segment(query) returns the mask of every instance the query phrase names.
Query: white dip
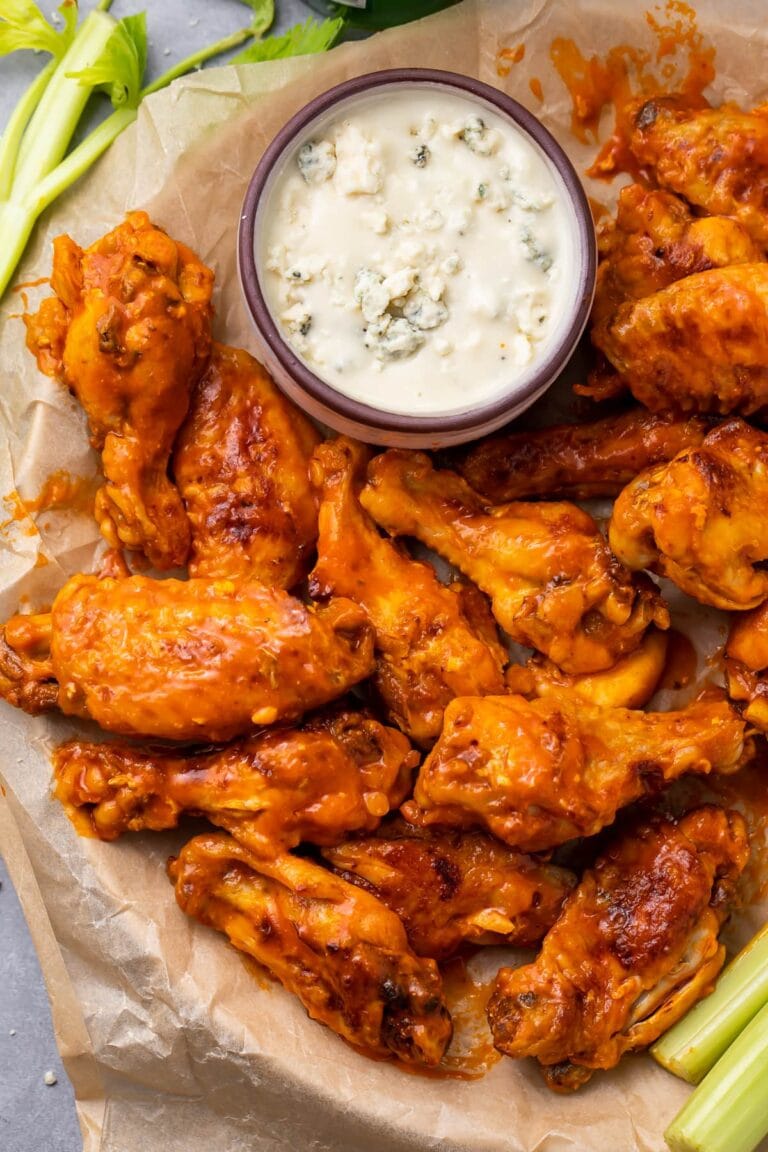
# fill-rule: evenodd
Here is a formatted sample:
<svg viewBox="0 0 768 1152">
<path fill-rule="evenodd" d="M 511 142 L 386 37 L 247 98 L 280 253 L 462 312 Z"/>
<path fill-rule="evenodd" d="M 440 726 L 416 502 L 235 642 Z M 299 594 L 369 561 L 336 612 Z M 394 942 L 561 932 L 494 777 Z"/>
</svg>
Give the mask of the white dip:
<svg viewBox="0 0 768 1152">
<path fill-rule="evenodd" d="M 576 243 L 573 211 L 557 172 L 529 138 L 484 105 L 442 88 L 410 87 L 376 92 L 315 125 L 273 179 L 263 211 L 257 263 L 266 301 L 279 330 L 307 365 L 342 394 L 388 412 L 445 416 L 486 403 L 530 375 L 572 310 Z"/>
</svg>

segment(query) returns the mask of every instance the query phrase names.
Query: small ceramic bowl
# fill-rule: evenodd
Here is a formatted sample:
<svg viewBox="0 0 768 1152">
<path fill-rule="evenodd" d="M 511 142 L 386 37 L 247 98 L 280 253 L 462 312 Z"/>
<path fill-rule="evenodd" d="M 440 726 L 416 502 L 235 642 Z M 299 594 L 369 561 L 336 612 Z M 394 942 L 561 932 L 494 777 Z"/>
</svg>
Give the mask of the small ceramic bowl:
<svg viewBox="0 0 768 1152">
<path fill-rule="evenodd" d="M 393 69 L 352 78 L 315 98 L 286 123 L 267 148 L 250 179 L 241 215 L 238 239 L 239 274 L 246 304 L 254 324 L 260 356 L 282 390 L 312 417 L 338 431 L 370 443 L 399 447 L 439 448 L 459 444 L 499 429 L 537 400 L 564 369 L 584 329 L 592 303 L 596 270 L 596 241 L 590 208 L 579 178 L 564 151 L 543 125 L 522 105 L 491 86 L 457 73 L 425 69 Z M 338 113 L 349 114 L 356 103 L 389 88 L 402 90 L 421 86 L 444 88 L 507 119 L 533 143 L 547 164 L 571 214 L 575 252 L 568 312 L 538 358 L 490 402 L 468 405 L 466 410 L 445 415 L 412 415 L 390 412 L 346 396 L 315 373 L 285 339 L 273 317 L 265 297 L 259 253 L 265 213 L 274 181 L 317 127 Z"/>
</svg>

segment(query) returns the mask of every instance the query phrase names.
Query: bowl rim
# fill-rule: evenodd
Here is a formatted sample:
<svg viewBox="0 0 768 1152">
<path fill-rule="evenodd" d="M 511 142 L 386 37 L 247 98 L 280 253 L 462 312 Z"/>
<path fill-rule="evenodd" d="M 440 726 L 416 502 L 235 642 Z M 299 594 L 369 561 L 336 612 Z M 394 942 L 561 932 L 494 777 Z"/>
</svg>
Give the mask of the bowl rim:
<svg viewBox="0 0 768 1152">
<path fill-rule="evenodd" d="M 464 431 L 496 420 L 513 407 L 520 409 L 543 392 L 565 366 L 586 325 L 593 298 L 597 264 L 596 238 L 588 198 L 572 163 L 558 141 L 528 109 L 501 90 L 472 77 L 446 70 L 422 68 L 396 68 L 362 74 L 333 86 L 309 101 L 283 125 L 267 146 L 249 181 L 241 211 L 237 241 L 238 273 L 247 309 L 278 364 L 296 384 L 319 404 L 345 418 L 384 431 L 429 434 Z M 539 365 L 522 390 L 512 385 L 490 402 L 448 415 L 411 415 L 387 411 L 347 396 L 313 372 L 290 346 L 272 318 L 258 276 L 255 241 L 256 221 L 260 201 L 275 166 L 305 128 L 339 103 L 389 85 L 412 85 L 451 87 L 490 104 L 532 138 L 554 166 L 571 201 L 578 233 L 579 279 L 574 296 L 575 305 L 571 320 L 555 347 Z"/>
</svg>

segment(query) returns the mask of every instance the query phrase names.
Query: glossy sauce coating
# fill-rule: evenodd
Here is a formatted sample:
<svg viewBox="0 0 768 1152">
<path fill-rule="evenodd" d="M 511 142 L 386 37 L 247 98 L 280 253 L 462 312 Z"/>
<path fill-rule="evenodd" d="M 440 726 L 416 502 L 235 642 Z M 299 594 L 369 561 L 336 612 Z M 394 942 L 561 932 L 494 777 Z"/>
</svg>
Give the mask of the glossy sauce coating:
<svg viewBox="0 0 768 1152">
<path fill-rule="evenodd" d="M 710 425 L 701 417 L 679 418 L 670 413 L 654 414 L 638 407 L 627 412 L 591 422 L 559 425 L 482 440 L 458 456 L 456 468 L 475 491 L 496 504 L 532 496 L 567 496 L 579 500 L 602 496 L 614 496 L 644 468 L 670 459 L 685 448 L 700 445 Z"/>
<path fill-rule="evenodd" d="M 444 1002 L 440 975 L 434 960 L 418 959 L 410 949 L 401 920 L 374 897 L 306 859 L 285 855 L 269 862 L 259 859 L 227 835 L 196 836 L 168 866 L 178 903 L 187 914 L 225 933 L 234 946 L 260 962 L 290 991 L 297 995 L 311 1017 L 326 1025 L 367 1056 L 396 1058 L 404 1062 L 434 1066 L 441 1060 L 451 1036 L 451 1020 Z"/>
<path fill-rule="evenodd" d="M 765 213 L 768 202 L 768 119 L 764 112 L 744 112 L 732 103 L 716 108 L 697 107 L 674 97 L 655 97 L 635 107 L 629 145 L 633 156 L 651 172 L 658 184 L 681 195 L 690 203 L 712 215 L 731 216 L 740 222 L 759 245 L 768 245 L 768 218 Z"/>
<path fill-rule="evenodd" d="M 543 851 L 579 836 L 593 835 L 613 822 L 619 809 L 684 774 L 733 773 L 749 760 L 754 750 L 740 715 L 724 700 L 700 701 L 679 712 L 653 713 L 593 706 L 567 692 L 556 693 L 531 701 L 515 696 L 458 699 L 448 706 L 442 736 L 420 770 L 412 799 L 401 810 L 410 822 L 423 825 L 483 826 L 508 845 L 527 851 Z"/>
<path fill-rule="evenodd" d="M 87 413 L 93 446 L 101 452 L 105 483 L 97 495 L 95 512 L 99 527 L 110 544 L 143 552 L 152 565 L 163 570 L 184 564 L 189 546 L 189 527 L 181 500 L 166 472 L 174 438 L 187 413 L 191 389 L 205 367 L 209 355 L 213 274 L 185 245 L 176 242 L 152 224 L 145 212 L 132 212 L 122 224 L 83 251 L 66 235 L 55 239 L 52 286 L 56 295 L 44 301 L 37 315 L 26 317 L 27 343 L 42 371 L 63 381 L 73 391 Z"/>
<path fill-rule="evenodd" d="M 503 692 L 503 666 L 507 660 L 483 595 L 469 586 L 441 584 L 431 565 L 410 558 L 402 548 L 381 535 L 358 501 L 356 493 L 364 481 L 367 452 L 363 446 L 345 438 L 326 442 L 317 449 L 312 465 L 312 476 L 322 496 L 317 561 L 310 581 L 313 596 L 343 595 L 361 605 L 376 630 L 376 687 L 391 718 L 416 742 L 429 748 L 439 734 L 445 705 L 458 695 Z"/>
<path fill-rule="evenodd" d="M 557 1091 L 572 1091 L 590 1079 L 594 1069 L 615 1067 L 624 1052 L 646 1047 L 710 990 L 725 958 L 725 947 L 718 942 L 719 928 L 727 915 L 735 884 L 748 859 L 746 825 L 739 813 L 708 806 L 690 812 L 677 823 L 657 818 L 616 838 L 570 896 L 534 963 L 517 969 L 502 968 L 487 1011 L 497 1047 L 510 1057 L 534 1056 L 542 1066 L 548 1086 Z"/>
<path fill-rule="evenodd" d="M 603 352 L 626 382 L 635 398 L 654 412 L 673 408 L 682 412 L 750 415 L 768 404 L 768 263 L 746 263 L 722 268 L 715 268 L 689 276 L 650 296 L 620 306 L 603 339 Z"/>
<path fill-rule="evenodd" d="M 513 640 L 543 652 L 564 670 L 575 674 L 609 668 L 620 656 L 636 648 L 650 622 L 666 628 L 669 615 L 654 586 L 633 581 L 626 569 L 613 558 L 593 519 L 575 505 L 566 503 L 514 503 L 489 507 L 455 472 L 434 469 L 426 454 L 391 450 L 375 458 L 369 467 L 368 482 L 360 497 L 363 505 L 376 521 L 393 534 L 415 536 L 457 567 L 490 597 L 495 618 Z"/>
<path fill-rule="evenodd" d="M 286 593 L 256 584 L 222 580 L 156 581 L 141 576 L 119 579 L 80 575 L 70 579 L 56 597 L 50 618 L 16 617 L 5 626 L 5 641 L 17 658 L 33 655 L 40 644 L 38 630 L 47 628 L 50 645 L 49 673 L 58 683 L 56 703 L 65 714 L 92 718 L 108 731 L 178 740 L 222 741 L 247 732 L 252 728 L 293 719 L 338 697 L 373 670 L 372 631 L 363 612 L 349 601 L 335 600 L 326 608 L 312 611 Z"/>
<path fill-rule="evenodd" d="M 768 596 L 768 576 L 764 563 L 768 557 L 768 520 L 764 512 L 768 493 L 768 436 L 739 419 L 731 419 L 711 431 L 698 448 L 684 451 L 668 463 L 645 471 L 626 487 L 615 502 L 609 528 L 609 541 L 616 556 L 631 569 L 649 568 L 673 580 L 678 587 L 701 602 L 726 610 L 751 610 Z"/>
<path fill-rule="evenodd" d="M 112 841 L 126 831 L 160 830 L 175 827 L 184 812 L 203 815 L 258 854 L 274 855 L 306 841 L 322 845 L 335 844 L 349 831 L 372 831 L 389 810 L 398 806 L 409 792 L 412 771 L 419 759 L 404 736 L 365 714 L 339 708 L 317 716 L 299 728 L 267 729 L 219 749 L 184 754 L 117 743 L 96 743 L 74 740 L 57 747 L 53 756 L 57 796 L 80 833 Z"/>
<path fill-rule="evenodd" d="M 397 820 L 384 825 L 375 836 L 351 840 L 324 851 L 323 855 L 337 874 L 373 893 L 402 919 L 412 947 L 417 954 L 444 960 L 465 943 L 531 947 L 538 943 L 557 917 L 563 899 L 576 882 L 572 873 L 514 851 L 480 831 L 465 832 L 446 829 L 419 829 Z"/>
<path fill-rule="evenodd" d="M 304 415 L 278 390 L 262 366 L 244 351 L 215 343 L 207 370 L 193 392 L 189 414 L 178 435 L 173 462 L 174 474 L 191 526 L 190 576 L 252 578 L 273 587 L 292 588 L 306 575 L 317 530 L 317 503 L 308 480 L 308 461 L 320 437 Z"/>
</svg>

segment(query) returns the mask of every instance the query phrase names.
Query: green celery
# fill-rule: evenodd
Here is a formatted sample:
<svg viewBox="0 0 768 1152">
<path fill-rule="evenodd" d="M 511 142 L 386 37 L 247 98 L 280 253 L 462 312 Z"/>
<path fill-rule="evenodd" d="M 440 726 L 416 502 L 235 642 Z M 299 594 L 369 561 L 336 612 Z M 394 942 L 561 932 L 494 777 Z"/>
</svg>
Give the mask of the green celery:
<svg viewBox="0 0 768 1152">
<path fill-rule="evenodd" d="M 651 1050 L 655 1059 L 672 1073 L 694 1084 L 699 1082 L 748 1023 L 768 1002 L 768 925 L 766 925 L 737 956 L 720 977 L 713 993 L 698 1004 L 657 1042 Z"/>
<path fill-rule="evenodd" d="M 665 1132 L 665 1141 L 672 1152 L 752 1152 L 768 1133 L 768 1006 L 767 1003 L 741 1033 L 693 1092 L 682 1110 Z"/>
<path fill-rule="evenodd" d="M 12 196 L 17 202 L 33 191 L 38 181 L 44 177 L 63 159 L 93 89 L 68 75 L 93 65 L 104 50 L 116 26 L 115 20 L 104 11 L 97 10 L 90 13 L 82 23 L 74 40 L 59 62 L 29 123 L 20 147 L 13 183 Z"/>
</svg>

